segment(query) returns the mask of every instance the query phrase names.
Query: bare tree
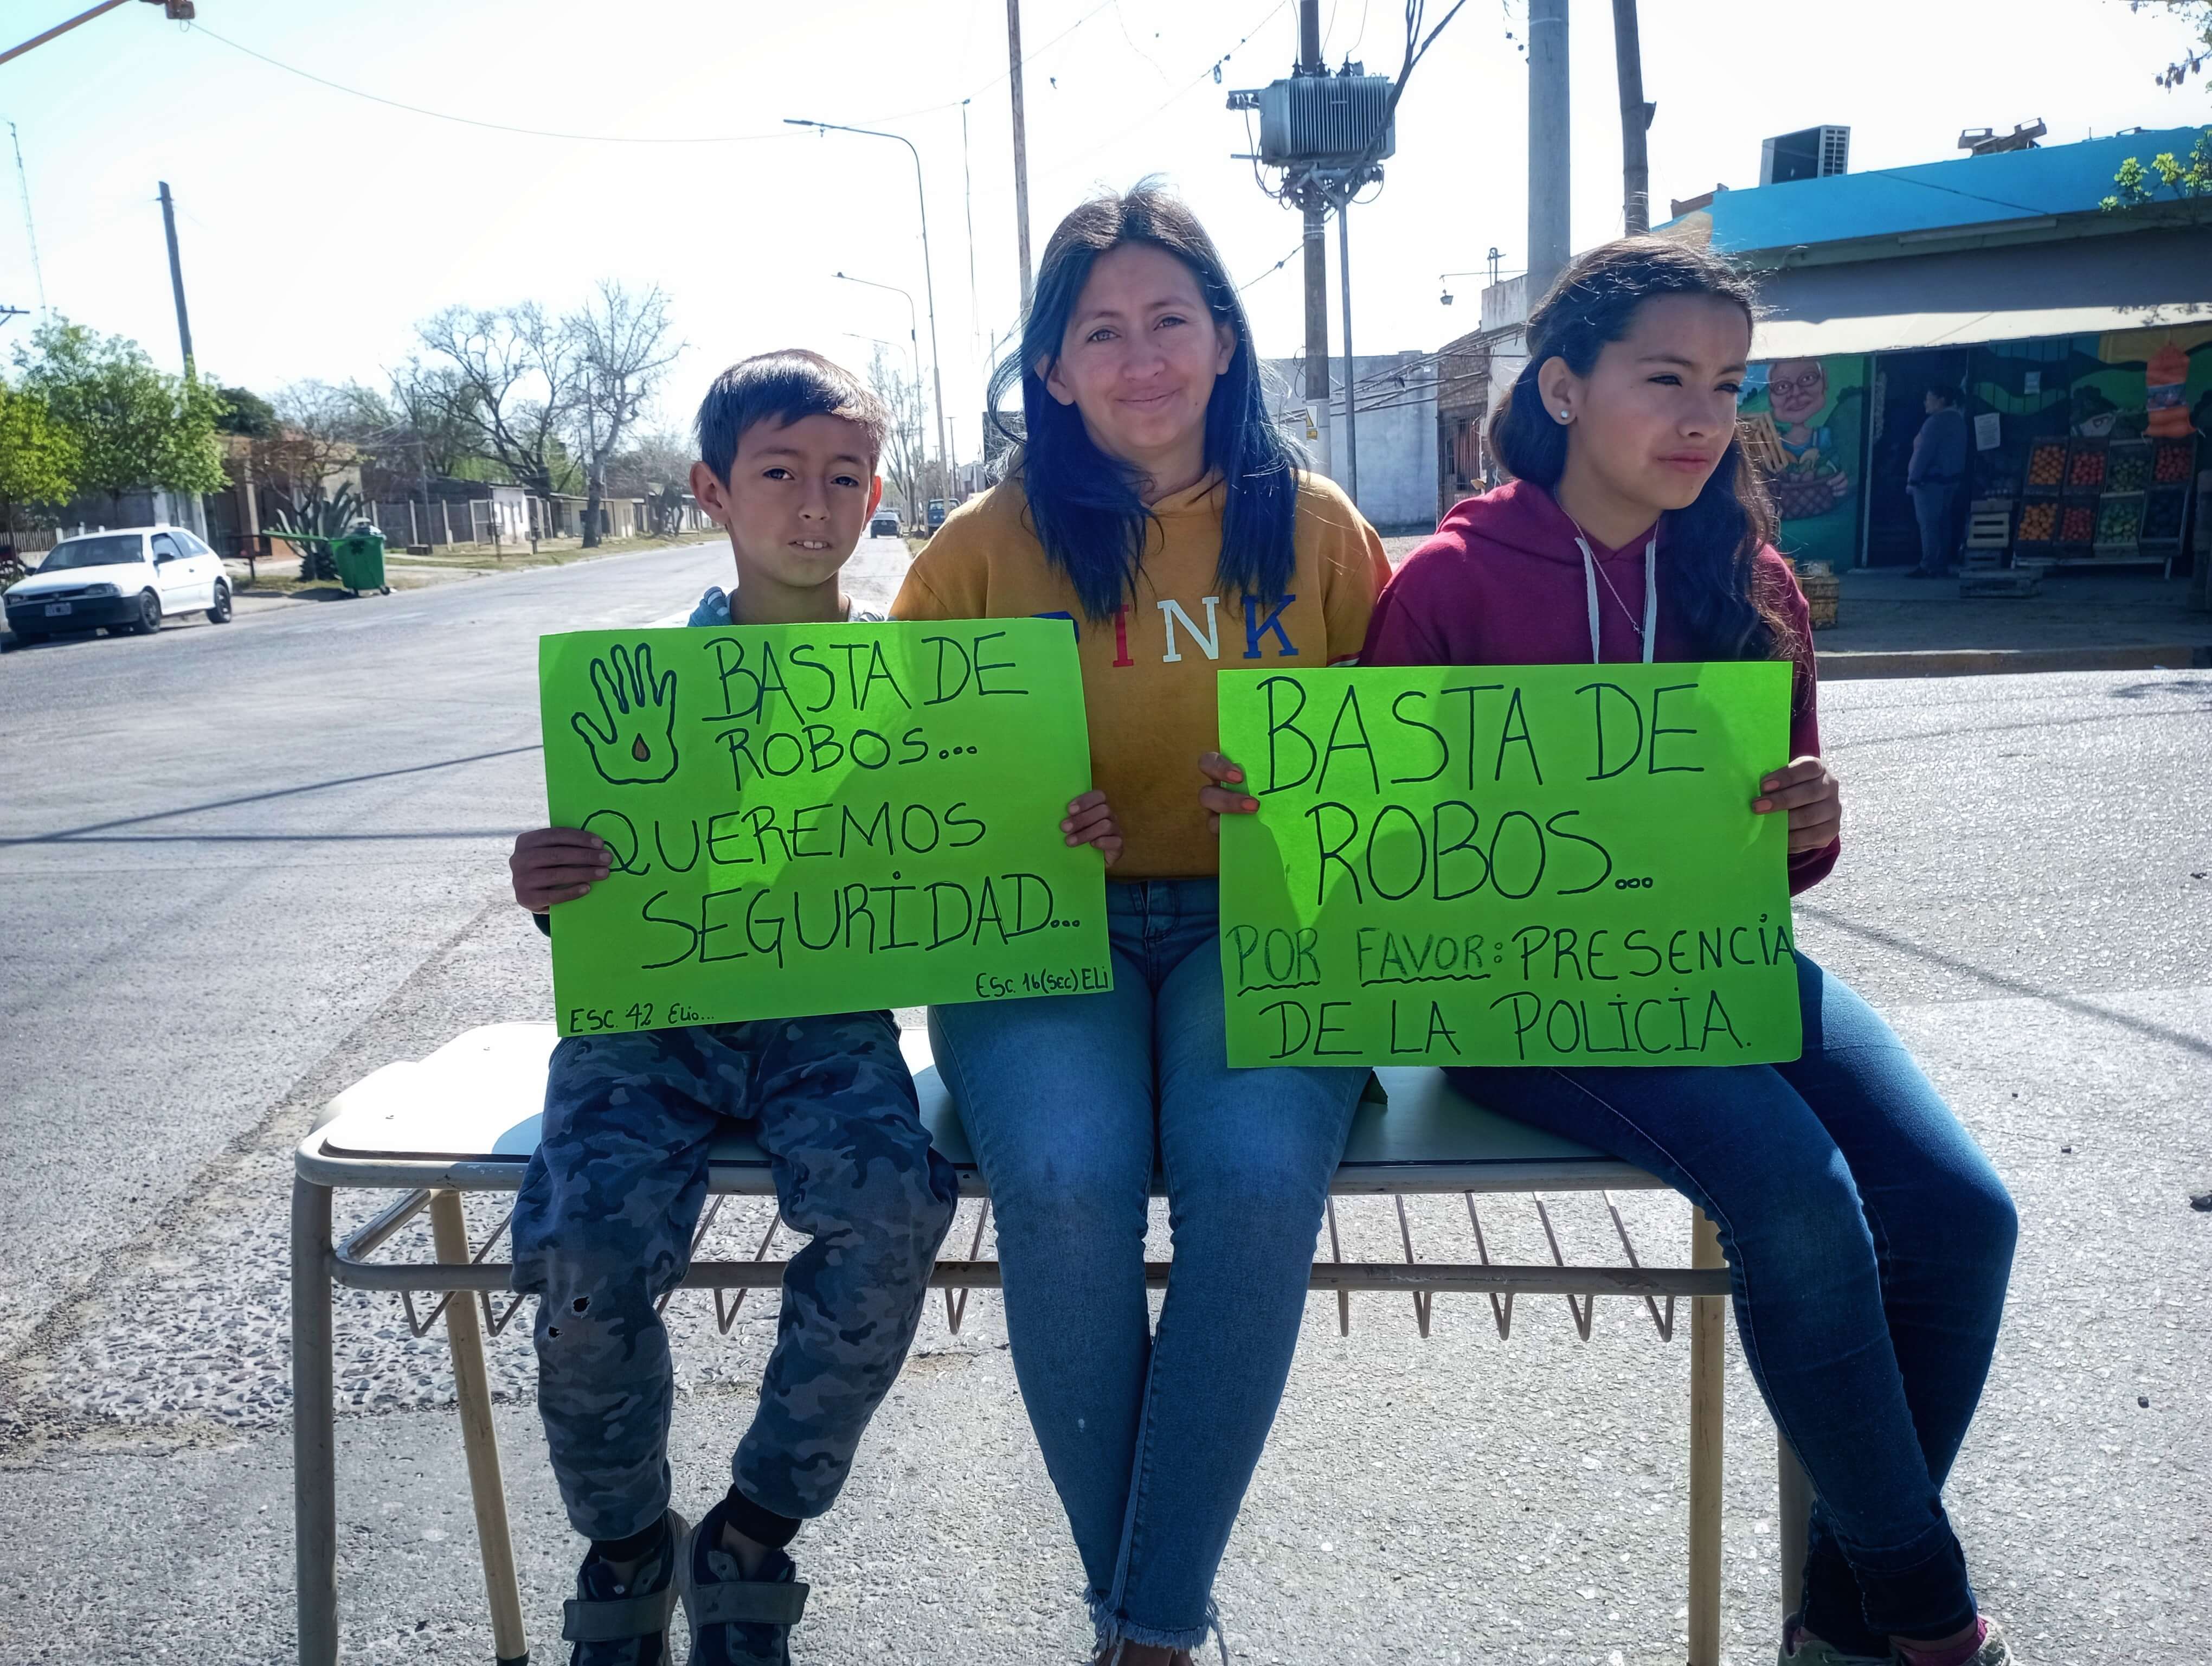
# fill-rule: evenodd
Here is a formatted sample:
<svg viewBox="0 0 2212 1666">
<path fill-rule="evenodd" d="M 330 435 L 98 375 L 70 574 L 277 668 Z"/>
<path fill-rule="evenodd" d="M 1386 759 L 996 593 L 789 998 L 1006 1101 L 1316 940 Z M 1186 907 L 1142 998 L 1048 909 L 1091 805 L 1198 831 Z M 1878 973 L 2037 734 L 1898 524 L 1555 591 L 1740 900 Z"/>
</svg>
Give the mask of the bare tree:
<svg viewBox="0 0 2212 1666">
<path fill-rule="evenodd" d="M 607 489 L 610 494 L 645 497 L 651 502 L 653 529 L 657 535 L 672 536 L 683 530 L 690 467 L 697 453 L 690 438 L 672 430 L 650 430 L 640 434 L 624 451 L 610 458 L 607 466 Z"/>
<path fill-rule="evenodd" d="M 579 394 L 581 365 L 574 334 L 533 301 L 501 309 L 448 308 L 418 324 L 417 335 L 432 362 L 409 391 L 469 441 L 472 450 L 501 466 L 514 480 L 537 495 L 549 496 L 567 482 L 572 470 L 562 442 Z"/>
<path fill-rule="evenodd" d="M 428 479 L 454 476 L 465 462 L 481 455 L 474 447 L 474 436 L 480 431 L 459 373 L 450 364 L 428 365 L 411 358 L 404 367 L 389 373 L 391 392 L 387 404 L 397 444 L 413 452 L 416 474 L 427 497 Z"/>
<path fill-rule="evenodd" d="M 892 421 L 881 466 L 890 492 L 899 497 L 903 518 L 912 526 L 926 520 L 927 497 L 933 489 L 941 491 L 940 471 L 927 455 L 926 442 L 927 410 L 920 382 L 901 373 L 894 358 L 880 345 L 873 350 L 867 371 L 867 384 L 889 409 Z"/>
<path fill-rule="evenodd" d="M 603 280 L 581 309 L 562 321 L 576 367 L 574 397 L 568 406 L 572 433 L 586 467 L 586 501 L 583 541 L 586 548 L 598 544 L 608 462 L 652 401 L 667 368 L 684 344 L 672 340 L 667 295 L 656 285 L 635 296 L 617 281 Z"/>
<path fill-rule="evenodd" d="M 272 501 L 270 530 L 325 536 L 338 534 L 361 509 L 360 479 L 362 408 L 358 388 L 304 380 L 280 390 L 273 402 L 274 432 L 251 441 L 253 477 Z M 302 579 L 332 579 L 337 575 L 326 546 L 299 543 Z"/>
</svg>

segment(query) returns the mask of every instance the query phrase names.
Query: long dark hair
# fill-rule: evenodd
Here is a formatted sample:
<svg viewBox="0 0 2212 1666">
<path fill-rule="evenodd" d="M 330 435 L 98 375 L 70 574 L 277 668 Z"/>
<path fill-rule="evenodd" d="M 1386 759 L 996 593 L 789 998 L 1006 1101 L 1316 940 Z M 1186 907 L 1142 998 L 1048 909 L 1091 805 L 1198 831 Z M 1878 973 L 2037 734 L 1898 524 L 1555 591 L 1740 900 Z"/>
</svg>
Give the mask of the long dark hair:
<svg viewBox="0 0 2212 1666">
<path fill-rule="evenodd" d="M 1214 323 L 1229 328 L 1235 337 L 1235 356 L 1212 388 L 1205 421 L 1205 462 L 1224 478 L 1226 500 L 1217 581 L 1226 588 L 1273 599 L 1291 574 L 1299 453 L 1267 412 L 1251 331 L 1237 291 L 1212 242 L 1186 204 L 1149 179 L 1125 194 L 1100 196 L 1076 208 L 1060 223 L 1046 246 L 1018 344 L 994 369 L 988 394 L 994 424 L 1021 449 L 1016 461 L 1035 532 L 1049 561 L 1066 575 L 1091 619 L 1108 617 L 1132 597 L 1154 517 L 1140 496 L 1139 471 L 1103 453 L 1091 439 L 1079 411 L 1053 398 L 1042 378 L 1058 359 L 1067 324 L 1098 256 L 1123 244 L 1145 243 L 1170 252 L 1192 271 Z M 1011 429 L 999 409 L 1018 384 L 1025 431 Z"/>
<path fill-rule="evenodd" d="M 1568 427 L 1547 419 L 1537 375 L 1550 358 L 1560 357 L 1578 377 L 1589 375 L 1604 346 L 1626 336 L 1639 307 L 1656 296 L 1710 295 L 1740 306 L 1748 323 L 1756 317 L 1757 290 L 1750 277 L 1707 249 L 1653 236 L 1635 236 L 1594 247 L 1571 262 L 1529 316 L 1525 332 L 1529 358 L 1487 429 L 1491 452 L 1512 476 L 1553 490 L 1565 470 L 1569 439 Z M 1660 517 L 1670 581 L 1668 593 L 1700 654 L 1711 660 L 1785 657 L 1798 645 L 1778 602 L 1756 579 L 1756 556 L 1776 536 L 1777 522 L 1770 495 L 1734 435 L 1696 501 Z"/>
</svg>

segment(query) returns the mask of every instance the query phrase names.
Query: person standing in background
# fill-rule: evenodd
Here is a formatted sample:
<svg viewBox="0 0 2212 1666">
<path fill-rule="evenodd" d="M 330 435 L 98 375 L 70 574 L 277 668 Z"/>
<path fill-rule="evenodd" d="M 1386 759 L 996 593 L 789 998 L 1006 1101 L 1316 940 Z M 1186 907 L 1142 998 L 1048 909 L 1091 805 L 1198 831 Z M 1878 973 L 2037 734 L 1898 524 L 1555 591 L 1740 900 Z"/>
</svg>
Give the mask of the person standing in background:
<svg viewBox="0 0 2212 1666">
<path fill-rule="evenodd" d="M 1948 577 L 1955 544 L 1953 531 L 1953 509 L 1965 475 L 1967 455 L 1967 427 L 1954 390 L 1934 386 L 1925 395 L 1926 418 L 1915 440 L 1908 466 L 1907 488 L 1914 506 L 1922 545 L 1921 563 L 1911 575 L 1916 578 Z"/>
</svg>

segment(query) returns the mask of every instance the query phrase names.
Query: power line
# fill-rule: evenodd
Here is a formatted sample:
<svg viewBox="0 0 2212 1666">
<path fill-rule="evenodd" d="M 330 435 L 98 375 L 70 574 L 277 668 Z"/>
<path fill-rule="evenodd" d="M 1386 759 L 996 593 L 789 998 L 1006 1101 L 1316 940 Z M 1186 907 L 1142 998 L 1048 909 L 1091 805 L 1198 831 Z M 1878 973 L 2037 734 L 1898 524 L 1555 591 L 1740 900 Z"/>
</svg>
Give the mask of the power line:
<svg viewBox="0 0 2212 1666">
<path fill-rule="evenodd" d="M 495 122 L 417 106 L 337 82 L 270 56 L 193 21 L 187 28 L 271 67 L 338 93 L 425 118 L 512 135 L 573 142 L 645 145 L 690 145 L 748 143 L 788 137 L 778 131 L 671 137 L 649 137 L 545 130 Z M 975 87 L 964 97 L 894 113 L 878 119 L 887 123 L 959 107 L 960 104 L 1008 79 L 1011 67 Z M 1059 34 L 1023 56 L 1024 66 L 1042 58 L 1116 1 L 1103 0 Z"/>
<path fill-rule="evenodd" d="M 1290 259 L 1302 252 L 1304 246 L 1303 238 L 1299 243 L 1293 246 L 1285 254 L 1272 265 L 1252 278 L 1237 286 L 1240 294 L 1276 272 L 1281 271 Z"/>
<path fill-rule="evenodd" d="M 333 81 L 276 58 L 195 22 L 187 26 L 191 31 L 272 67 L 334 91 L 419 116 L 514 135 L 577 142 L 655 145 L 743 143 L 788 137 L 780 132 L 660 137 L 587 133 L 522 127 L 419 106 Z"/>
<path fill-rule="evenodd" d="M 1251 24 L 1231 48 L 1219 55 L 1155 108 L 1125 128 L 1091 146 L 1085 155 L 1093 155 L 1119 143 L 1146 127 L 1160 115 L 1211 79 L 1218 85 L 1222 69 L 1254 34 L 1287 4 L 1291 0 L 1276 0 Z M 1036 175 L 1040 179 L 1052 178 L 1079 164 L 1085 158 L 1078 156 Z"/>
</svg>

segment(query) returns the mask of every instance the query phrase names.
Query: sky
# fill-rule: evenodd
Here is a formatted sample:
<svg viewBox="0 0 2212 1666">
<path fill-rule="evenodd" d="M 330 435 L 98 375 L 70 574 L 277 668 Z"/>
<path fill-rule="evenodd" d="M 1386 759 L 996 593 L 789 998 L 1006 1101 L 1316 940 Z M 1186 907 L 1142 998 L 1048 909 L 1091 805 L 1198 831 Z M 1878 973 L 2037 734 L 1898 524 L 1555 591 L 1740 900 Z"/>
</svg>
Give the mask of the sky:
<svg viewBox="0 0 2212 1666">
<path fill-rule="evenodd" d="M 1019 308 L 1005 14 L 1000 0 L 199 0 L 198 25 L 171 23 L 151 4 L 123 7 L 0 69 L 0 116 L 17 129 L 46 303 L 80 323 L 137 338 L 167 368 L 180 364 L 155 182 L 173 188 L 197 359 L 204 374 L 268 394 L 296 380 L 383 381 L 412 352 L 414 321 L 451 304 L 572 307 L 602 277 L 667 291 L 684 349 L 669 376 L 659 423 L 681 428 L 714 370 L 750 352 L 803 344 L 860 367 L 881 342 L 908 350 L 907 301 L 836 273 L 908 289 L 919 313 L 921 359 L 939 362 L 957 453 L 975 453 L 986 363 Z M 1756 183 L 1762 137 L 1824 122 L 1850 125 L 1855 170 L 1948 159 L 1962 129 L 2045 119 L 2053 142 L 2212 119 L 2212 82 L 2162 91 L 2153 76 L 2186 44 L 2171 17 L 2133 15 L 2123 0 L 1642 0 L 1654 200 Z M 1287 75 L 1296 46 L 1296 0 L 1023 0 L 1031 238 L 1039 252 L 1058 217 L 1088 194 L 1160 173 L 1191 201 L 1240 283 L 1264 355 L 1302 351 L 1301 289 L 1298 218 L 1255 185 L 1244 123 L 1224 96 Z M 1518 271 L 1526 237 L 1525 0 L 1470 0 L 1413 75 L 1380 192 L 1351 210 L 1354 347 L 1363 355 L 1433 348 L 1474 326 L 1487 250 Z M 1609 0 L 1572 0 L 1572 235 L 1579 248 L 1620 230 L 1620 154 Z M 1327 58 L 1394 73 L 1403 51 L 1402 6 L 1389 0 L 1322 0 Z M 12 155 L 0 150 L 0 304 L 40 305 Z M 934 355 L 913 163 L 903 144 L 784 126 L 789 116 L 887 129 L 910 138 L 921 159 L 935 301 Z M 0 46 L 82 10 L 82 0 L 0 0 Z M 1331 349 L 1342 351 L 1334 228 L 1331 228 Z M 30 319 L 0 326 L 0 351 L 22 344 Z"/>
</svg>

